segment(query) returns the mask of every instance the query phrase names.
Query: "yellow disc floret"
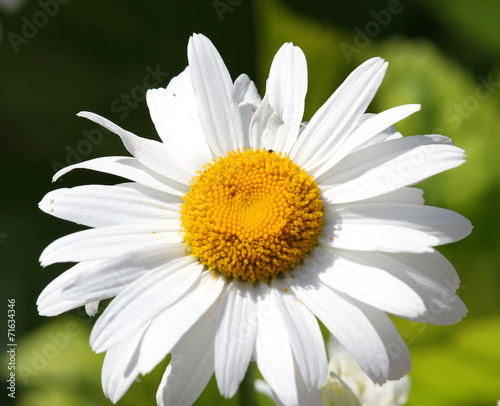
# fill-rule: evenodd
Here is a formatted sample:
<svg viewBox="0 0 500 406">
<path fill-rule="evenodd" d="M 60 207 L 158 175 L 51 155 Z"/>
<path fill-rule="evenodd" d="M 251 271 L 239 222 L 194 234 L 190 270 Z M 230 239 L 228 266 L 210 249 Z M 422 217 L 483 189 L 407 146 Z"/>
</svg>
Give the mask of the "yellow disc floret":
<svg viewBox="0 0 500 406">
<path fill-rule="evenodd" d="M 184 202 L 181 207 L 181 220 L 185 241 L 192 255 L 211 270 L 219 272 L 229 278 L 245 280 L 252 283 L 258 280 L 267 281 L 288 272 L 301 261 L 316 244 L 316 240 L 323 223 L 323 208 L 319 189 L 311 176 L 287 157 L 272 151 L 251 149 L 247 151 L 231 152 L 225 157 L 206 165 L 191 181 L 189 191 L 183 198 Z"/>
</svg>

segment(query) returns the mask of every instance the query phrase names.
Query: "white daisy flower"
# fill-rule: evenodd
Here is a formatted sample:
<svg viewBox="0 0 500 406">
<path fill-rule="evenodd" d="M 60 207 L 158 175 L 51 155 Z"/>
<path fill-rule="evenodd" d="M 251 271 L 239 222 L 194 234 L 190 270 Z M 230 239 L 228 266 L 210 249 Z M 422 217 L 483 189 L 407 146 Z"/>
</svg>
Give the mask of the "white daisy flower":
<svg viewBox="0 0 500 406">
<path fill-rule="evenodd" d="M 328 344 L 328 351 L 330 358 L 327 380 L 322 390 L 322 406 L 399 406 L 403 405 L 407 402 L 410 388 L 410 380 L 407 375 L 398 380 L 394 381 L 388 381 L 382 385 L 375 384 L 361 369 L 355 361 L 345 349 L 336 340 L 330 340 Z"/>
<path fill-rule="evenodd" d="M 469 221 L 453 211 L 423 205 L 422 191 L 409 186 L 464 162 L 464 151 L 454 146 L 449 139 L 438 135 L 402 137 L 391 125 L 420 109 L 418 105 L 399 106 L 376 115 L 364 114 L 385 74 L 387 64 L 380 58 L 371 59 L 356 69 L 307 123 L 302 124 L 308 72 L 303 52 L 291 43 L 284 44 L 273 59 L 264 99 L 260 98 L 252 81 L 244 74 L 233 80 L 212 42 L 202 35 L 193 35 L 188 44 L 188 67 L 165 88 L 147 91 L 147 103 L 162 143 L 138 137 L 96 114 L 85 112 L 79 114 L 119 135 L 132 157 L 104 157 L 73 165 L 56 173 L 54 180 L 75 168 L 85 168 L 116 175 L 132 181 L 112 186 L 90 185 L 48 192 L 39 205 L 48 214 L 94 228 L 65 236 L 50 244 L 40 256 L 43 267 L 58 262 L 78 262 L 44 289 L 38 300 L 39 313 L 50 317 L 83 305 L 95 314 L 98 301 L 114 297 L 95 324 L 89 342 L 96 353 L 107 351 L 102 372 L 103 392 L 115 403 L 139 375 L 148 373 L 170 353 L 172 357 L 156 395 L 159 405 L 189 405 L 196 400 L 214 372 L 221 395 L 232 398 L 253 360 L 279 401 L 285 405 L 316 404 L 308 396 L 324 385 L 329 365 L 318 318 L 376 384 L 400 378 L 410 370 L 410 354 L 386 312 L 411 320 L 441 324 L 457 323 L 466 313 L 466 308 L 454 293 L 460 280 L 451 264 L 432 247 L 464 238 L 472 230 Z"/>
</svg>

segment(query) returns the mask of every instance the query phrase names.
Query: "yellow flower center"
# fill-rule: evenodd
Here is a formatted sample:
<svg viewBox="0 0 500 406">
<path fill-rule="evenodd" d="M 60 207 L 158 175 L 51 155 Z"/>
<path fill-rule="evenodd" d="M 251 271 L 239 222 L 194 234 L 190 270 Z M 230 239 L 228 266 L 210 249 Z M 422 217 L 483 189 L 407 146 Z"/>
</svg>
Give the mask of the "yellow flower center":
<svg viewBox="0 0 500 406">
<path fill-rule="evenodd" d="M 252 283 L 258 280 L 267 281 L 289 271 L 301 261 L 316 244 L 316 240 L 323 223 L 323 207 L 319 189 L 311 176 L 287 157 L 272 151 L 250 149 L 243 152 L 239 150 L 204 166 L 203 171 L 198 171 L 190 183 L 190 190 L 183 198 L 184 202 L 181 207 L 181 220 L 185 241 L 192 255 L 211 270 L 219 272 L 229 278 L 245 280 Z"/>
</svg>

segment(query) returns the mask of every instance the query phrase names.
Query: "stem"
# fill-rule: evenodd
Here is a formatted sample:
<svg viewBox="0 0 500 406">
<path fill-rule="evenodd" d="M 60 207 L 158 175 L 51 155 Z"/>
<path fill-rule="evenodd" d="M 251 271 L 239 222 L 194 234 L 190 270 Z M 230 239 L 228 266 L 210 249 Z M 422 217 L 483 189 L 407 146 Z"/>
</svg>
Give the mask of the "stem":
<svg viewBox="0 0 500 406">
<path fill-rule="evenodd" d="M 238 406 L 258 406 L 258 402 L 256 394 L 255 385 L 255 362 L 250 362 L 250 363 L 245 376 L 243 380 L 240 384 L 237 394 L 237 401 Z"/>
</svg>

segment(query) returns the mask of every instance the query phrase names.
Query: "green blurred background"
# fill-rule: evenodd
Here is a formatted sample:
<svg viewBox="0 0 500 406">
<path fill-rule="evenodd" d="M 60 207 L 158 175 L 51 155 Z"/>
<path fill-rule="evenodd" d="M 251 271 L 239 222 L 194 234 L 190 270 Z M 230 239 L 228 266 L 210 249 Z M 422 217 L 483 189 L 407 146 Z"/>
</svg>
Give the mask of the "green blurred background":
<svg viewBox="0 0 500 406">
<path fill-rule="evenodd" d="M 427 203 L 455 210 L 472 220 L 474 231 L 466 240 L 440 249 L 453 263 L 462 279 L 459 293 L 469 309 L 469 314 L 459 325 L 440 327 L 395 321 L 407 339 L 413 360 L 412 389 L 408 405 L 438 406 L 494 405 L 500 396 L 500 281 L 498 248 L 500 244 L 500 161 L 500 1 L 494 0 L 469 1 L 465 0 L 360 0 L 356 2 L 280 0 L 133 1 L 127 0 L 27 0 L 17 11 L 0 10 L 3 33 L 0 45 L 0 135 L 1 139 L 0 260 L 2 298 L 1 325 L 7 326 L 7 298 L 16 298 L 17 380 L 16 401 L 6 398 L 6 403 L 26 406 L 109 405 L 100 386 L 101 355 L 94 355 L 87 345 L 93 320 L 80 310 L 48 320 L 37 315 L 35 301 L 42 288 L 69 266 L 63 264 L 41 269 L 37 260 L 43 248 L 55 239 L 81 228 L 41 213 L 36 206 L 45 193 L 57 187 L 68 187 L 90 183 L 117 183 L 117 178 L 79 170 L 53 185 L 50 178 L 61 166 L 92 158 L 126 153 L 118 138 L 101 132 L 93 123 L 75 117 L 81 109 L 95 112 L 144 137 L 157 138 L 144 99 L 145 88 L 164 86 L 187 65 L 186 46 L 192 32 L 205 33 L 217 46 L 234 78 L 244 72 L 256 81 L 262 96 L 271 59 L 282 43 L 290 40 L 303 49 L 308 60 L 309 82 L 306 121 L 355 67 L 372 56 L 381 56 L 390 62 L 386 78 L 369 110 L 375 112 L 406 103 L 422 103 L 422 111 L 396 125 L 404 135 L 439 133 L 447 135 L 468 152 L 468 162 L 457 169 L 439 175 L 423 183 Z M 154 404 L 155 392 L 166 363 L 134 385 L 118 405 Z M 203 405 L 235 404 L 221 399 L 213 381 L 196 404 Z M 142 81 L 151 71 L 159 72 L 154 80 Z M 7 372 L 5 355 L 2 361 L 2 380 Z M 2 327 L 2 338 L 6 341 L 6 327 Z"/>
</svg>

